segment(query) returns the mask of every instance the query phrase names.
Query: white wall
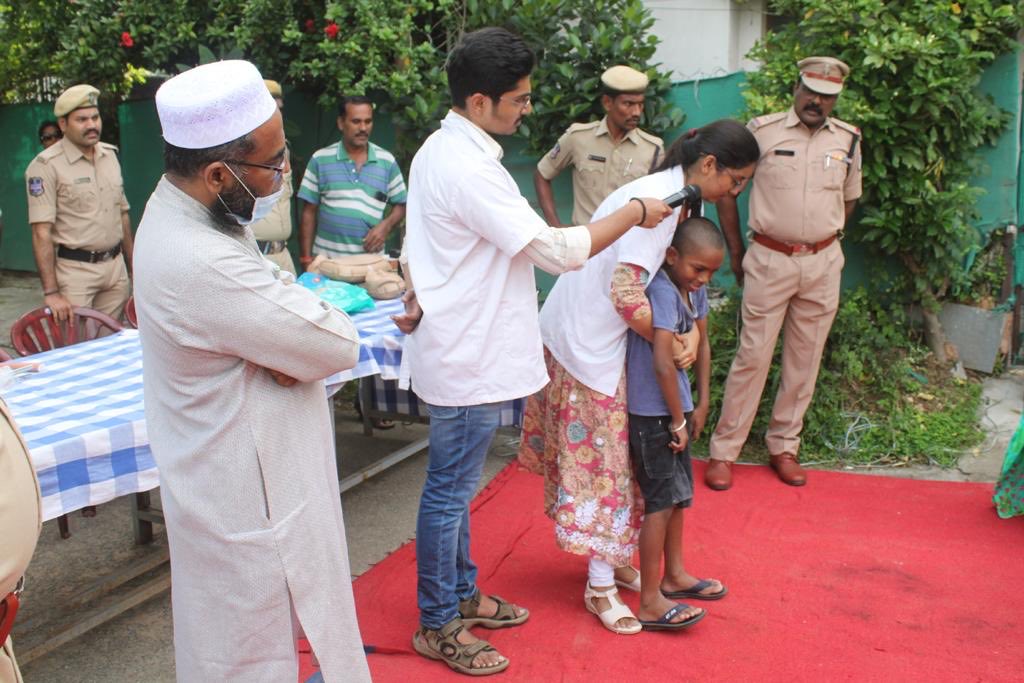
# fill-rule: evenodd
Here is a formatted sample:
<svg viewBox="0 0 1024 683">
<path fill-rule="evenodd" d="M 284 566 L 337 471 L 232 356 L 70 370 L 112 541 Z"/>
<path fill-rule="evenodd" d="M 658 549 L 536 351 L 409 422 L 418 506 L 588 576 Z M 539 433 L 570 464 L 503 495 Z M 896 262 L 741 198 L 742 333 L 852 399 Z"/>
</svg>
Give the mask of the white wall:
<svg viewBox="0 0 1024 683">
<path fill-rule="evenodd" d="M 724 75 L 738 71 L 756 69 L 756 63 L 746 60 L 744 56 L 762 35 L 765 23 L 764 14 L 766 0 L 644 0 L 656 21 L 652 31 L 661 39 L 654 60 L 661 62 L 664 67 L 673 71 L 673 81 L 692 80 Z"/>
</svg>

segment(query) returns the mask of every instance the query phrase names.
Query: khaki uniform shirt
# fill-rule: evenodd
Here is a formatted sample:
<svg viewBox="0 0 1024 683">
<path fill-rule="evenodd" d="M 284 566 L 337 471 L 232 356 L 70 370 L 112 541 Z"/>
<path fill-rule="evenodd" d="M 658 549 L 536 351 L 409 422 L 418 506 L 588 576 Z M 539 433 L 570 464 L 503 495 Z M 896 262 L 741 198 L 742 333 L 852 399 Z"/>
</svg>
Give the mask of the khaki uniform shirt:
<svg viewBox="0 0 1024 683">
<path fill-rule="evenodd" d="M 536 166 L 544 179 L 551 180 L 569 165 L 573 166 L 574 209 L 571 222 L 575 225 L 584 225 L 589 223 L 594 212 L 602 201 L 612 192 L 628 182 L 648 174 L 664 157 L 664 145 L 661 139 L 637 128 L 630 131 L 617 143 L 610 136 L 606 117 L 598 121 L 574 124 L 562 135 L 555 146 Z"/>
<path fill-rule="evenodd" d="M 830 117 L 815 132 L 808 129 L 799 119 L 793 108 L 787 111 L 754 118 L 748 125 L 759 145 L 761 155 L 751 192 L 749 225 L 752 229 L 780 241 L 796 243 L 813 243 L 826 239 L 842 230 L 845 223 L 845 202 L 858 199 L 862 192 L 861 151 L 859 128 Z M 855 136 L 858 140 L 852 156 L 848 156 Z"/>
<path fill-rule="evenodd" d="M 39 153 L 29 165 L 25 173 L 27 189 L 29 223 L 53 223 L 53 242 L 72 248 L 96 251 L 109 249 L 122 242 L 123 233 L 121 214 L 130 208 L 124 193 L 121 169 L 114 146 L 100 141 L 95 147 L 93 160 L 89 160 L 67 137 Z"/>
</svg>

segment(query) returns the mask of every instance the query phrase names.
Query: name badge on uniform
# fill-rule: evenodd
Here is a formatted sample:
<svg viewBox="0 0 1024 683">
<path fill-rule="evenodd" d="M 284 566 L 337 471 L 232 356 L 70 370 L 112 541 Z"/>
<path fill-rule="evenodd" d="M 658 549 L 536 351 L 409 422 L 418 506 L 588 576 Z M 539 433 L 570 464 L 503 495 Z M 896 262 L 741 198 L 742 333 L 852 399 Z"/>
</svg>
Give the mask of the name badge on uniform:
<svg viewBox="0 0 1024 683">
<path fill-rule="evenodd" d="M 74 180 L 74 184 L 78 185 L 79 184 L 84 184 L 91 183 L 91 177 L 79 177 Z"/>
<path fill-rule="evenodd" d="M 794 150 L 781 149 L 777 149 L 773 151 L 775 155 L 792 157 L 796 155 Z"/>
<path fill-rule="evenodd" d="M 825 154 L 825 159 L 824 164 L 827 169 L 833 162 L 840 163 L 844 163 L 848 165 L 852 163 L 852 159 L 847 156 L 843 151 L 833 151 Z"/>
<path fill-rule="evenodd" d="M 606 162 L 606 157 L 601 156 L 593 154 L 588 154 L 588 160 L 596 161 L 602 163 Z"/>
<path fill-rule="evenodd" d="M 28 180 L 28 191 L 30 196 L 35 197 L 41 196 L 44 191 L 44 185 L 42 177 L 30 177 Z"/>
</svg>

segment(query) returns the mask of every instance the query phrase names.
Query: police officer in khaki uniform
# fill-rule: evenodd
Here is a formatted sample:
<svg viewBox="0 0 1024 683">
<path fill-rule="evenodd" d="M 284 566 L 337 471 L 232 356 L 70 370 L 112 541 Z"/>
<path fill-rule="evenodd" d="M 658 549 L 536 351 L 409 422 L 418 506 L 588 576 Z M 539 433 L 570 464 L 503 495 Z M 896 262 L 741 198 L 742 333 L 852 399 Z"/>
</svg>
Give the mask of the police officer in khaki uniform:
<svg viewBox="0 0 1024 683">
<path fill-rule="evenodd" d="M 282 176 L 282 195 L 267 217 L 250 225 L 259 247 L 265 258 L 284 270 L 296 275 L 295 266 L 286 244 L 292 233 L 292 198 L 293 192 L 291 164 Z M 283 94 L 281 86 L 277 81 L 265 79 L 265 83 L 279 110 L 283 112 Z"/>
<path fill-rule="evenodd" d="M 560 138 L 553 149 L 540 160 L 534 174 L 534 186 L 545 218 L 551 226 L 564 226 L 557 213 L 550 181 L 569 165 L 573 166 L 574 209 L 572 219 L 574 225 L 584 225 L 590 222 L 593 212 L 609 194 L 623 185 L 650 172 L 661 160 L 664 153 L 663 140 L 638 128 L 644 109 L 645 93 L 649 80 L 645 73 L 621 65 L 608 68 L 600 77 L 604 91 L 601 100 L 606 116 L 599 121 L 572 124 Z"/>
<path fill-rule="evenodd" d="M 68 88 L 55 100 L 54 113 L 64 137 L 57 143 L 39 153 L 26 169 L 29 220 L 32 226 L 34 253 L 43 287 L 44 301 L 59 321 L 69 317 L 72 305 L 96 309 L 118 320 L 130 292 L 126 262 L 130 265 L 133 239 L 116 147 L 100 141 L 102 123 L 97 105 L 99 90 L 84 84 Z"/>
<path fill-rule="evenodd" d="M 22 580 L 37 543 L 42 523 L 42 511 L 38 482 L 26 445 L 5 402 L 0 396 L 0 549 L 0 643 L 0 683 L 22 683 L 9 634 L 9 630 L 17 611 L 17 603 Z"/>
<path fill-rule="evenodd" d="M 793 105 L 788 111 L 759 117 L 748 124 L 762 151 L 750 197 L 750 248 L 744 254 L 734 197 L 718 203 L 719 216 L 730 250 L 733 270 L 743 287 L 741 340 L 726 383 L 720 419 L 710 442 L 710 458 L 704 481 L 713 489 L 723 490 L 732 486 L 731 464 L 736 461 L 754 420 L 780 329 L 785 325 L 781 379 L 766 437 L 772 467 L 783 482 L 796 486 L 806 483 L 806 474 L 797 461 L 804 414 L 810 404 L 826 339 L 838 307 L 841 271 L 844 263 L 839 237 L 862 192 L 860 132 L 855 126 L 829 117 L 849 71 L 847 64 L 830 57 L 811 57 L 798 62 L 800 76 L 794 91 Z"/>
</svg>

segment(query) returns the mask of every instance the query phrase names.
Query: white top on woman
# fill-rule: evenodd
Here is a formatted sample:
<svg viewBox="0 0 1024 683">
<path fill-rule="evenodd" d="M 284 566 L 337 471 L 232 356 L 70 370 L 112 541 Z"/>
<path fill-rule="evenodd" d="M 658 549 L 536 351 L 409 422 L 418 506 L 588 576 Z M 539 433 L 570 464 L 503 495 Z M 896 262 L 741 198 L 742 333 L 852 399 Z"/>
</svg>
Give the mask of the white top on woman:
<svg viewBox="0 0 1024 683">
<path fill-rule="evenodd" d="M 614 395 L 624 369 L 628 326 L 615 309 L 610 296 L 613 271 L 618 263 L 632 263 L 652 274 L 661 266 L 675 231 L 681 209 L 677 207 L 671 215 L 651 230 L 634 227 L 608 248 L 589 260 L 582 269 L 560 275 L 540 312 L 541 340 L 558 362 L 581 383 L 605 395 Z M 592 220 L 603 218 L 626 204 L 631 197 L 666 197 L 682 188 L 685 182 L 682 166 L 676 166 L 633 181 L 617 189 L 602 202 Z"/>
</svg>

